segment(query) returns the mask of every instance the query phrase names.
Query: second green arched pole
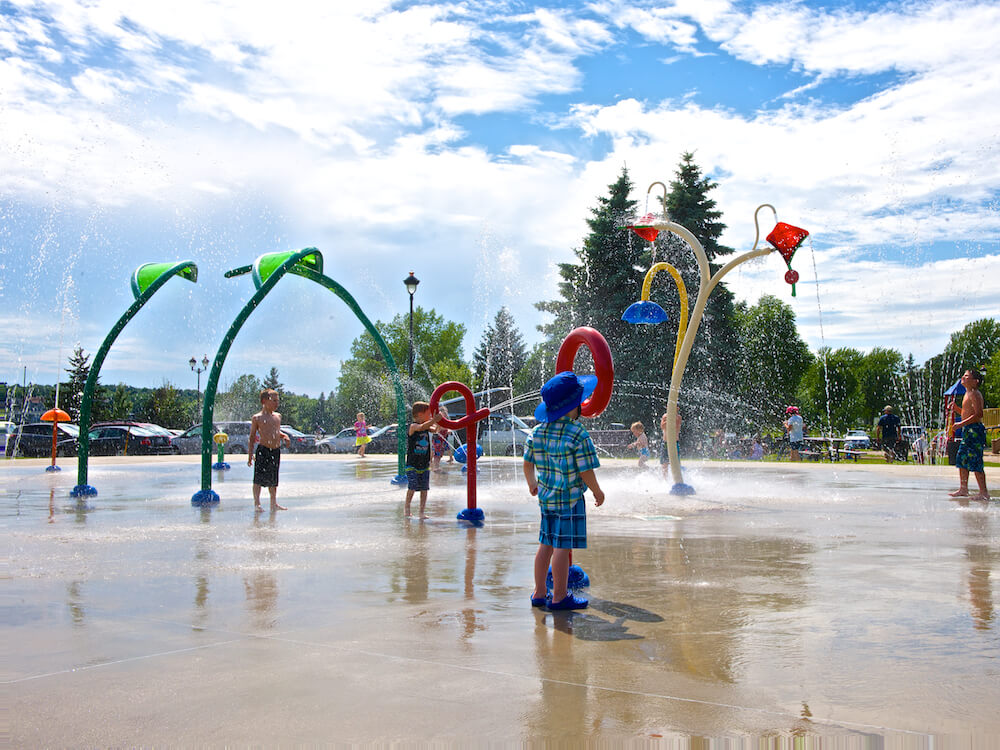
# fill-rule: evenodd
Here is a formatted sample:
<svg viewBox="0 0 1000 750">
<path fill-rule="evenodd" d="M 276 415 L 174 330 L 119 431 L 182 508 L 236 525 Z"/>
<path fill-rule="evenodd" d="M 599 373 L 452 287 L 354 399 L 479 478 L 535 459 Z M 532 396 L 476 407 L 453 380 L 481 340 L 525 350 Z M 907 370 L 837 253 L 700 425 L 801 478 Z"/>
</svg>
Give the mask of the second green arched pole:
<svg viewBox="0 0 1000 750">
<path fill-rule="evenodd" d="M 222 368 L 235 337 L 251 314 L 285 274 L 292 273 L 314 281 L 337 294 L 351 309 L 376 341 L 390 371 L 397 397 L 397 421 L 400 426 L 406 423 L 405 397 L 396 364 L 383 338 L 352 297 L 342 286 L 323 274 L 323 260 L 321 252 L 315 248 L 308 248 L 295 252 L 281 252 L 262 255 L 252 265 L 234 269 L 226 273 L 226 278 L 252 272 L 256 291 L 234 320 L 222 341 L 214 359 L 205 390 L 202 414 L 202 455 L 201 488 L 192 498 L 192 504 L 218 503 L 220 497 L 212 490 L 211 455 L 212 444 L 206 438 L 211 433 L 214 403 Z M 397 428 L 398 474 L 394 482 L 404 475 L 405 453 L 405 438 L 402 430 Z"/>
</svg>

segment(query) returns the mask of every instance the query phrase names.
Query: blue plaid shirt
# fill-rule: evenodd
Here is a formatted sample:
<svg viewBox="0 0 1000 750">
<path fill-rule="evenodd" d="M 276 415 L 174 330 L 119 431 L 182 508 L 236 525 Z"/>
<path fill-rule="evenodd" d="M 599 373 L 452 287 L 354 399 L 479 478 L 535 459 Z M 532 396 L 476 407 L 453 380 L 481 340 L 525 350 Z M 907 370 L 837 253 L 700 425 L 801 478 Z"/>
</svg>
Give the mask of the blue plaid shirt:
<svg viewBox="0 0 1000 750">
<path fill-rule="evenodd" d="M 527 440 L 523 456 L 524 460 L 535 465 L 538 479 L 538 501 L 543 510 L 566 510 L 583 497 L 586 487 L 580 476 L 582 472 L 598 468 L 599 462 L 595 447 L 586 429 L 576 422 L 564 417 L 554 422 L 540 424 Z"/>
</svg>

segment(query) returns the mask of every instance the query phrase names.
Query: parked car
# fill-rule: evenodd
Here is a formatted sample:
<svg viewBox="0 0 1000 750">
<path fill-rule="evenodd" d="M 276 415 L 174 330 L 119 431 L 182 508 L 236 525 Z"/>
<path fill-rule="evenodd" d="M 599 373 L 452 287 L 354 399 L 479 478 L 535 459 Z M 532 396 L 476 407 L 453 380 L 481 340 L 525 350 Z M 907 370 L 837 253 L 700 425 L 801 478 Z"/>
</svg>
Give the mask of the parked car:
<svg viewBox="0 0 1000 750">
<path fill-rule="evenodd" d="M 13 430 L 15 426 L 13 422 L 5 421 L 0 421 L 0 454 L 5 454 L 8 433 Z"/>
<path fill-rule="evenodd" d="M 315 452 L 316 440 L 315 436 L 304 433 L 294 428 L 282 426 L 281 431 L 288 436 L 290 440 L 289 450 L 293 453 L 310 453 Z M 283 441 L 281 446 L 284 447 Z"/>
<path fill-rule="evenodd" d="M 225 446 L 225 452 L 230 453 L 247 453 L 250 433 L 251 421 L 223 421 L 216 423 L 217 430 L 226 433 L 229 439 Z"/>
<path fill-rule="evenodd" d="M 871 446 L 871 441 L 866 431 L 862 429 L 852 429 L 847 432 L 844 437 L 845 441 L 844 446 L 845 450 L 868 450 Z"/>
<path fill-rule="evenodd" d="M 478 444 L 482 445 L 484 453 L 488 455 L 494 455 L 519 456 L 523 454 L 525 444 L 531 433 L 531 428 L 516 415 L 498 412 L 491 414 L 478 425 Z"/>
<path fill-rule="evenodd" d="M 142 427 L 127 425 L 98 426 L 88 433 L 90 455 L 99 456 L 138 455 L 163 455 L 172 453 L 170 438 Z"/>
<path fill-rule="evenodd" d="M 117 426 L 136 427 L 141 428 L 156 435 L 160 435 L 169 438 L 180 432 L 175 433 L 168 429 L 154 423 L 117 420 L 108 420 L 91 424 L 91 429 L 108 426 Z"/>
<path fill-rule="evenodd" d="M 902 438 L 907 441 L 907 443 L 911 444 L 922 434 L 926 434 L 927 430 L 923 426 L 909 425 L 903 425 L 900 429 Z"/>
<path fill-rule="evenodd" d="M 373 433 L 370 433 L 371 441 L 367 446 L 366 453 L 391 454 L 397 453 L 397 424 L 391 424 L 375 430 Z"/>
<path fill-rule="evenodd" d="M 321 453 L 349 453 L 354 452 L 356 435 L 354 427 L 348 427 L 343 429 L 334 435 L 328 436 L 321 439 L 316 442 L 316 450 Z"/>
<path fill-rule="evenodd" d="M 8 455 L 13 455 L 29 457 L 42 457 L 51 455 L 52 437 L 52 423 L 39 422 L 24 425 L 11 431 L 7 437 L 7 446 Z M 77 425 L 65 422 L 59 422 L 57 430 L 57 456 L 76 456 L 78 448 L 78 439 L 79 431 Z"/>
<path fill-rule="evenodd" d="M 197 424 L 192 426 L 177 436 L 170 439 L 170 444 L 171 448 L 175 454 L 200 454 L 202 451 L 202 424 Z M 212 435 L 207 436 L 214 451 L 214 442 L 212 442 L 212 436 L 218 431 L 213 428 Z"/>
</svg>

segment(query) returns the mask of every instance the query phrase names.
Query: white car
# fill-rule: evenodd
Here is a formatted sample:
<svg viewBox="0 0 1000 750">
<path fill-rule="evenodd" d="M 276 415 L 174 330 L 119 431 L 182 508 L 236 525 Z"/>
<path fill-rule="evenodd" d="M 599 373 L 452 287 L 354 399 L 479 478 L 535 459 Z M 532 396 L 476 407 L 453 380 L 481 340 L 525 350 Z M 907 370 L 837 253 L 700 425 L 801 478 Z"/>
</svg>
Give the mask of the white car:
<svg viewBox="0 0 1000 750">
<path fill-rule="evenodd" d="M 871 446 L 871 441 L 866 431 L 861 429 L 848 430 L 844 437 L 845 441 L 844 447 L 848 450 L 868 450 Z"/>
</svg>

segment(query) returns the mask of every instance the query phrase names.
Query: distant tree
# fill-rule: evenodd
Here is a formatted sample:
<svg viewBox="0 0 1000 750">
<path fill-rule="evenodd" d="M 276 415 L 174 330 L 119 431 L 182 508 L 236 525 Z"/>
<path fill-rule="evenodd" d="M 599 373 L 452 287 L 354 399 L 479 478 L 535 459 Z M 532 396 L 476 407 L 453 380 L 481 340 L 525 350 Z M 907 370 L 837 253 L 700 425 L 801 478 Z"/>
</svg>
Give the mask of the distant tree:
<svg viewBox="0 0 1000 750">
<path fill-rule="evenodd" d="M 85 355 L 83 349 L 78 345 L 74 350 L 68 361 L 69 365 L 65 370 L 69 375 L 69 381 L 60 388 L 60 408 L 68 412 L 74 421 L 78 421 L 80 417 L 80 408 L 86 383 L 90 370 L 89 360 L 91 355 Z"/>
<path fill-rule="evenodd" d="M 177 390 L 169 381 L 164 381 L 162 386 L 154 390 L 138 411 L 139 421 L 151 422 L 167 428 L 180 429 L 188 425 L 190 412 L 188 406 Z"/>
<path fill-rule="evenodd" d="M 119 383 L 115 388 L 109 400 L 109 404 L 107 418 L 113 420 L 126 420 L 132 415 L 134 403 L 127 386 L 123 383 Z"/>
<path fill-rule="evenodd" d="M 468 383 L 471 374 L 462 356 L 462 343 L 466 330 L 464 325 L 446 320 L 434 310 L 417 306 L 414 312 L 414 378 L 410 379 L 406 370 L 409 348 L 409 315 L 397 315 L 388 324 L 378 320 L 375 324 L 399 369 L 404 386 L 404 395 L 408 404 L 415 400 L 427 399 L 438 384 L 453 379 Z M 345 425 L 353 424 L 356 412 L 364 411 L 370 424 L 386 424 L 396 421 L 395 390 L 381 351 L 373 337 L 365 332 L 351 343 L 351 357 L 342 364 L 336 394 L 331 407 L 334 424 Z"/>
<path fill-rule="evenodd" d="M 268 374 L 263 381 L 263 388 L 268 389 L 272 389 L 276 391 L 280 394 L 284 394 L 284 385 L 280 382 L 277 367 L 271 367 Z"/>
<path fill-rule="evenodd" d="M 860 351 L 849 348 L 841 348 L 834 351 L 821 349 L 805 374 L 799 388 L 799 402 L 808 430 L 816 432 L 842 432 L 859 424 L 865 424 L 870 427 L 870 422 L 866 422 L 867 409 L 858 375 L 864 370 L 864 356 Z"/>
<path fill-rule="evenodd" d="M 864 423 L 869 426 L 881 415 L 886 405 L 892 405 L 902 419 L 909 413 L 910 406 L 905 400 L 905 392 L 899 386 L 905 374 L 903 356 L 895 350 L 876 347 L 864 356 L 862 365 L 858 376 L 859 384 L 865 408 Z"/>
<path fill-rule="evenodd" d="M 986 408 L 1000 408 L 1000 349 L 998 349 L 986 365 L 985 378 L 982 388 Z"/>
<path fill-rule="evenodd" d="M 736 412 L 747 418 L 743 430 L 754 431 L 764 428 L 778 429 L 785 418 L 784 409 L 796 402 L 796 393 L 800 382 L 814 358 L 798 333 L 793 308 L 773 296 L 764 294 L 755 306 L 740 304 L 734 309 L 740 345 L 736 369 L 740 400 Z"/>
<path fill-rule="evenodd" d="M 547 340 L 539 343 L 534 346 L 528 355 L 525 363 L 515 377 L 514 382 L 514 396 L 533 394 L 535 399 L 526 399 L 523 403 L 515 405 L 515 413 L 522 415 L 531 415 L 539 402 L 539 393 L 541 388 L 547 380 L 555 374 L 554 370 L 558 346 Z"/>
<path fill-rule="evenodd" d="M 509 310 L 504 306 L 499 309 L 492 323 L 483 333 L 480 343 L 473 355 L 473 386 L 475 390 L 503 387 L 511 388 L 515 377 L 527 361 L 527 353 L 523 338 Z"/>
<path fill-rule="evenodd" d="M 701 170 L 694 161 L 694 153 L 684 152 L 667 195 L 667 207 L 670 218 L 692 232 L 700 241 L 710 262 L 719 256 L 732 254 L 733 249 L 719 244 L 718 240 L 727 226 L 721 222 L 722 213 L 716 209 L 716 202 L 707 195 L 719 185 L 702 175 Z"/>
<path fill-rule="evenodd" d="M 1000 320 L 993 318 L 984 318 L 968 324 L 960 331 L 952 334 L 944 352 L 945 359 L 951 366 L 954 378 L 958 379 L 968 368 L 979 368 L 985 366 L 1000 348 Z"/>
<path fill-rule="evenodd" d="M 250 374 L 241 374 L 225 390 L 217 394 L 214 409 L 214 420 L 219 421 L 227 420 L 236 421 L 247 421 L 260 409 L 260 391 L 264 389 L 262 381 Z"/>
</svg>

